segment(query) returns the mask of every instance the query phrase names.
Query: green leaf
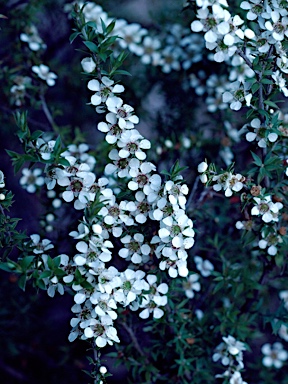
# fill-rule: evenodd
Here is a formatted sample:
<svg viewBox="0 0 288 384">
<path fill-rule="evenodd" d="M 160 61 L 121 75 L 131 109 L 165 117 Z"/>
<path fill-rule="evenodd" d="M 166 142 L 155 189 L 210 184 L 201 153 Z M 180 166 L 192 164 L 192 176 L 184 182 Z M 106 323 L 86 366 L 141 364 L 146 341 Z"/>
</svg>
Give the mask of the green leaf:
<svg viewBox="0 0 288 384">
<path fill-rule="evenodd" d="M 78 36 L 82 34 L 79 32 L 75 32 L 71 34 L 69 38 L 70 44 L 74 43 L 73 42 L 77 37 Z"/>
<path fill-rule="evenodd" d="M 115 18 L 106 28 L 107 35 L 108 34 L 110 34 L 113 30 L 115 26 L 116 20 Z"/>
<path fill-rule="evenodd" d="M 24 257 L 21 261 L 20 259 L 19 264 L 23 269 L 24 270 L 25 270 L 30 266 L 33 261 L 35 257 L 36 256 L 28 256 Z"/>
<path fill-rule="evenodd" d="M 83 42 L 90 51 L 94 53 L 98 53 L 98 48 L 96 44 L 90 41 L 85 41 Z"/>
<path fill-rule="evenodd" d="M 35 140 L 39 138 L 41 135 L 42 137 L 43 132 L 39 130 L 37 130 L 33 132 L 31 136 L 31 140 Z"/>
<path fill-rule="evenodd" d="M 256 154 L 251 151 L 250 152 L 254 160 L 254 162 L 257 166 L 261 167 L 262 165 L 262 161 Z"/>
<path fill-rule="evenodd" d="M 251 90 L 253 94 L 257 92 L 258 91 L 260 86 L 259 83 L 254 83 L 251 88 Z"/>
<path fill-rule="evenodd" d="M 22 289 L 24 292 L 25 290 L 27 278 L 26 273 L 25 275 L 21 275 L 18 281 L 18 284 L 21 290 Z"/>
<path fill-rule="evenodd" d="M 264 84 L 274 84 L 273 81 L 270 80 L 266 78 L 262 78 L 264 79 L 261 79 L 261 83 Z"/>
<path fill-rule="evenodd" d="M 15 270 L 11 269 L 11 267 L 7 264 L 9 263 L 6 263 L 0 262 L 0 269 L 5 271 L 8 272 L 12 272 Z"/>
<path fill-rule="evenodd" d="M 47 270 L 45 272 L 44 270 L 41 274 L 40 272 L 39 278 L 42 279 L 50 277 L 52 274 L 52 272 Z"/>
<path fill-rule="evenodd" d="M 102 30 L 103 30 L 103 34 L 107 34 L 107 29 L 105 24 L 103 20 L 101 19 L 103 18 L 100 18 L 101 22 Z"/>
<path fill-rule="evenodd" d="M 55 257 L 53 260 L 55 269 L 56 268 L 60 267 L 59 266 L 61 261 L 61 257 L 59 256 Z"/>
<path fill-rule="evenodd" d="M 47 262 L 48 266 L 52 271 L 54 268 L 54 264 L 53 259 L 49 256 L 48 255 Z"/>
<path fill-rule="evenodd" d="M 277 104 L 269 100 L 265 100 L 264 102 L 265 104 L 274 108 L 277 109 L 279 108 Z"/>
<path fill-rule="evenodd" d="M 46 286 L 43 280 L 42 279 L 38 279 L 36 282 L 36 284 L 40 289 L 45 290 L 46 290 Z"/>
<path fill-rule="evenodd" d="M 114 75 L 123 75 L 132 76 L 128 71 L 122 70 L 117 70 L 112 73 Z M 111 76 L 111 71 L 110 74 Z"/>
<path fill-rule="evenodd" d="M 278 267 L 282 267 L 284 263 L 284 257 L 283 253 L 277 253 L 275 256 L 275 262 Z"/>
</svg>

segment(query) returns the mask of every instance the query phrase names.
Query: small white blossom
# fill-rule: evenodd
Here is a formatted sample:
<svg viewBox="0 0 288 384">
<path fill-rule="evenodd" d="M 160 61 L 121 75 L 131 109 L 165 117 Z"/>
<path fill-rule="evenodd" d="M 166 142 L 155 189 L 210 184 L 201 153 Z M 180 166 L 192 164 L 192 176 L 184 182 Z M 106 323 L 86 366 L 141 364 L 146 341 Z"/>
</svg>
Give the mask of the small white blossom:
<svg viewBox="0 0 288 384">
<path fill-rule="evenodd" d="M 50 71 L 49 67 L 43 64 L 38 65 L 40 66 L 35 66 L 37 65 L 32 66 L 32 71 L 38 75 L 38 77 L 42 79 L 43 80 L 45 80 L 48 86 L 54 86 L 55 84 L 55 79 L 57 79 L 57 75 L 55 73 L 51 72 Z"/>
<path fill-rule="evenodd" d="M 274 367 L 280 369 L 283 365 L 284 361 L 286 361 L 288 357 L 288 355 L 287 351 L 283 349 L 283 345 L 281 343 L 277 342 L 272 345 L 268 343 L 265 344 L 261 347 L 261 351 L 264 355 L 262 362 L 265 367 Z"/>
</svg>

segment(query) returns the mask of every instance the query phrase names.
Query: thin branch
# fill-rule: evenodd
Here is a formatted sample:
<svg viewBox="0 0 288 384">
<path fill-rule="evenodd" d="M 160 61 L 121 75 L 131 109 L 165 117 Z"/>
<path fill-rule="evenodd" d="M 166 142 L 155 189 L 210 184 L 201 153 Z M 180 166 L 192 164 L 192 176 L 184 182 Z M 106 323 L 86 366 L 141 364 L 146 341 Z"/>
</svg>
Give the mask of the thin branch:
<svg viewBox="0 0 288 384">
<path fill-rule="evenodd" d="M 42 106 L 43 111 L 48 121 L 52 127 L 54 131 L 58 134 L 59 133 L 58 128 L 49 109 L 47 104 L 45 98 L 44 94 L 41 91 L 40 96 L 40 98 Z"/>
<path fill-rule="evenodd" d="M 24 382 L 28 382 L 28 378 L 26 377 L 24 373 L 20 372 L 18 368 L 17 369 L 17 370 L 10 366 L 5 363 L 3 362 L 5 361 L 0 360 L 0 368 L 10 376 L 12 377 L 18 381 Z"/>
<path fill-rule="evenodd" d="M 244 53 L 244 52 L 239 49 L 237 49 L 236 53 L 243 58 L 243 59 L 250 68 L 253 69 L 253 67 L 252 63 L 249 59 Z"/>
<path fill-rule="evenodd" d="M 194 183 L 193 187 L 187 201 L 187 209 L 191 203 L 192 200 L 198 186 L 200 178 L 201 177 L 197 176 Z"/>
<path fill-rule="evenodd" d="M 135 348 L 139 353 L 142 357 L 146 356 L 146 355 L 142 349 L 132 329 L 127 323 L 123 321 L 123 322 L 120 323 L 125 329 L 129 335 L 132 341 Z M 145 359 L 146 363 L 150 363 L 147 357 Z"/>
</svg>

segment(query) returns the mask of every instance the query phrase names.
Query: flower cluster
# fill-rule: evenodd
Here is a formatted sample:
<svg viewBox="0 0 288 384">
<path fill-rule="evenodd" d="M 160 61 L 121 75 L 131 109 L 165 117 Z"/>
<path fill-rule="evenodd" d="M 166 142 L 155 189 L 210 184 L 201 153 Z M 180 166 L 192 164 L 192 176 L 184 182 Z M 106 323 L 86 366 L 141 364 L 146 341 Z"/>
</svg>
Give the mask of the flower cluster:
<svg viewBox="0 0 288 384">
<path fill-rule="evenodd" d="M 73 202 L 75 210 L 84 210 L 84 217 L 77 229 L 69 234 L 77 240 L 75 256 L 57 255 L 57 270 L 51 263 L 51 259 L 46 253 L 52 246 L 48 240 L 41 241 L 38 235 L 31 236 L 33 252 L 41 257 L 37 265 L 43 272 L 42 279 L 51 297 L 57 292 L 63 295 L 65 284 L 69 285 L 75 293 L 73 310 L 74 316 L 71 322 L 72 330 L 68 340 L 94 338 L 97 346 L 102 347 L 119 341 L 114 323 L 117 317 L 117 309 L 119 305 L 135 310 L 140 309 L 139 317 L 146 319 L 151 313 L 156 320 L 164 315 L 163 308 L 167 303 L 168 284 L 158 281 L 154 274 L 147 274 L 139 268 L 149 262 L 158 262 L 161 270 L 167 270 L 170 277 L 188 276 L 187 262 L 188 250 L 194 245 L 194 235 L 193 224 L 186 214 L 185 209 L 188 188 L 179 174 L 163 183 L 155 165 L 147 160 L 146 150 L 151 148 L 151 142 L 144 138 L 135 127 L 139 122 L 139 118 L 135 115 L 133 107 L 125 103 L 119 96 L 126 89 L 108 76 L 99 76 L 93 58 L 85 57 L 81 63 L 84 71 L 94 76 L 88 83 L 88 89 L 93 92 L 91 96 L 91 105 L 95 106 L 96 112 L 105 116 L 98 125 L 98 129 L 105 134 L 106 142 L 114 147 L 109 152 L 110 161 L 105 168 L 106 176 L 97 178 L 94 172 L 95 158 L 87 153 L 89 147 L 85 144 L 71 145 L 62 153 L 58 164 L 51 164 L 58 146 L 54 140 L 37 139 L 35 149 L 42 159 L 48 162 L 45 167 L 47 188 L 50 197 L 55 198 L 54 188 L 62 190 L 61 197 L 67 202 Z M 30 192 L 35 192 L 36 188 L 44 183 L 41 169 L 31 171 L 25 169 L 20 183 Z M 115 244 L 121 244 L 118 255 L 131 264 L 122 273 L 112 265 L 107 268 L 106 263 L 111 262 Z M 110 181 L 110 177 L 122 179 L 130 194 L 129 199 L 119 198 Z M 55 78 L 42 66 L 37 74 L 51 86 Z M 136 226 L 147 223 L 153 227 L 150 235 L 140 233 Z M 137 43 L 137 29 L 134 25 L 130 32 Z M 55 215 L 51 214 L 47 220 L 53 221 Z M 91 6 L 88 2 L 85 8 L 87 13 Z M 124 37 L 119 44 L 128 44 Z M 137 49 L 131 42 L 129 50 Z M 59 206 L 57 197 L 52 202 Z M 115 29 L 120 29 L 116 22 Z M 89 210 L 94 213 L 86 215 Z"/>
<path fill-rule="evenodd" d="M 272 2 L 244 1 L 239 5 L 243 10 L 247 11 L 247 19 L 258 24 L 260 32 L 257 36 L 251 29 L 246 27 L 244 22 L 239 15 L 232 16 L 227 9 L 228 5 L 227 0 L 221 1 L 203 2 L 196 1 L 198 9 L 196 16 L 197 20 L 192 21 L 191 28 L 193 32 L 204 32 L 204 37 L 207 49 L 216 51 L 213 56 L 214 61 L 219 62 L 226 61 L 229 66 L 231 66 L 229 80 L 238 80 L 227 86 L 230 88 L 222 90 L 224 105 L 220 102 L 221 108 L 225 108 L 225 103 L 230 103 L 230 108 L 237 111 L 244 105 L 250 106 L 252 98 L 252 94 L 250 90 L 251 82 L 246 82 L 246 77 L 254 77 L 253 62 L 256 57 L 267 54 L 273 50 L 276 63 L 278 69 L 271 72 L 271 80 L 286 97 L 288 93 L 285 79 L 281 73 L 287 73 L 288 67 L 287 53 L 284 48 L 284 40 L 288 33 L 287 28 L 287 10 L 283 8 L 280 1 L 276 0 Z M 243 65 L 244 70 L 235 71 L 231 68 L 236 65 Z M 216 101 L 214 99 L 213 108 L 219 108 Z M 237 75 L 242 72 L 242 77 Z M 221 89 L 218 89 L 218 93 L 221 93 Z"/>
<path fill-rule="evenodd" d="M 243 359 L 243 351 L 247 350 L 244 343 L 236 340 L 233 336 L 229 335 L 228 337 L 223 337 L 223 341 L 216 347 L 215 352 L 212 357 L 213 362 L 217 362 L 219 359 L 221 362 L 227 369 L 224 373 L 220 375 L 216 375 L 216 377 L 223 378 L 229 378 L 229 384 L 248 384 L 243 381 L 240 371 L 244 368 Z"/>
<path fill-rule="evenodd" d="M 159 66 L 165 74 L 174 71 L 178 71 L 182 68 L 185 70 L 189 69 L 193 63 L 199 62 L 202 58 L 203 43 L 201 38 L 195 34 L 191 34 L 188 28 L 185 28 L 179 24 L 174 24 L 167 27 L 166 33 L 158 36 L 154 34 L 149 35 L 148 30 L 144 28 L 138 23 L 133 23 L 129 24 L 125 19 L 116 19 L 116 23 L 113 31 L 113 35 L 117 35 L 121 38 L 115 42 L 115 47 L 113 52 L 116 56 L 119 51 L 125 49 L 138 56 L 143 64 L 148 65 Z M 83 12 L 86 20 L 95 22 L 99 31 L 102 31 L 101 19 L 108 25 L 112 20 L 102 8 L 102 7 L 91 2 L 87 2 Z M 95 68 L 94 62 L 88 58 L 82 59 L 82 66 L 84 71 L 91 73 Z M 70 11 L 72 6 L 68 5 L 66 11 Z M 81 8 L 83 6 L 83 2 L 77 2 Z"/>
<path fill-rule="evenodd" d="M 220 191 L 223 189 L 226 197 L 231 197 L 233 194 L 233 192 L 239 192 L 244 187 L 245 179 L 244 175 L 238 174 L 234 174 L 230 171 L 223 172 L 217 175 L 213 167 L 209 167 L 205 160 L 198 165 L 198 172 L 201 174 L 200 177 L 201 182 L 205 184 L 208 183 L 208 184 L 212 183 L 212 187 L 214 191 Z"/>
</svg>

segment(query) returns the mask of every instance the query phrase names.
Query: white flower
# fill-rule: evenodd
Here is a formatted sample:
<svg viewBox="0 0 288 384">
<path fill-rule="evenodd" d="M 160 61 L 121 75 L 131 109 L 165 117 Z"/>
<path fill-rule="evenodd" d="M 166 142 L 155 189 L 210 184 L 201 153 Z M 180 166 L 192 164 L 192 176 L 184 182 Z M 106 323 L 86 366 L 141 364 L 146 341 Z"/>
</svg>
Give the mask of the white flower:
<svg viewBox="0 0 288 384">
<path fill-rule="evenodd" d="M 49 160 L 51 159 L 51 155 L 53 152 L 56 141 L 55 140 L 51 140 L 47 142 L 42 139 L 43 138 L 38 138 L 36 142 L 36 147 L 39 151 L 41 157 L 45 160 Z"/>
<path fill-rule="evenodd" d="M 134 124 L 138 124 L 139 120 L 137 116 L 133 114 L 134 108 L 127 104 L 123 104 L 123 100 L 119 97 L 113 96 L 114 97 L 109 97 L 106 102 L 107 107 L 109 111 L 115 114 L 118 120 L 118 124 L 120 128 L 125 129 L 123 128 L 129 129 L 133 128 Z"/>
<path fill-rule="evenodd" d="M 101 293 L 100 291 L 96 290 L 95 290 L 89 299 L 94 306 L 95 306 L 94 309 L 96 313 L 99 317 L 106 316 L 106 315 L 110 316 L 113 321 L 117 318 L 117 313 L 114 311 L 118 308 L 117 307 L 115 300 L 107 293 Z"/>
<path fill-rule="evenodd" d="M 223 102 L 226 103 L 230 103 L 230 108 L 233 110 L 237 111 L 241 109 L 242 105 L 242 103 L 246 101 L 246 105 L 250 105 L 252 94 L 246 94 L 246 91 L 244 87 L 240 82 L 241 81 L 236 81 L 232 83 L 231 83 L 229 87 L 229 91 L 225 91 L 223 94 Z"/>
<path fill-rule="evenodd" d="M 153 317 L 157 319 L 161 318 L 164 314 L 164 311 L 158 306 L 165 306 L 167 303 L 167 297 L 166 295 L 168 291 L 168 286 L 165 282 L 157 286 L 156 283 L 158 278 L 154 275 L 148 275 L 146 278 L 149 284 L 150 288 L 150 293 L 143 295 L 141 303 L 139 308 L 146 308 L 140 312 L 139 317 L 145 319 L 149 317 L 150 313 L 153 313 Z"/>
<path fill-rule="evenodd" d="M 29 47 L 32 51 L 37 51 L 41 49 L 45 49 L 46 47 L 46 45 L 40 37 L 37 29 L 34 25 L 32 25 L 30 26 L 25 28 L 25 32 L 20 34 L 20 40 L 24 42 L 27 42 Z"/>
<path fill-rule="evenodd" d="M 169 201 L 172 205 L 180 204 L 178 205 L 183 209 L 185 209 L 186 199 L 187 198 L 183 195 L 187 195 L 189 191 L 187 185 L 185 184 L 179 184 L 174 183 L 171 179 L 165 183 L 164 192 L 165 193 L 167 193 Z"/>
<path fill-rule="evenodd" d="M 133 239 L 130 235 L 127 235 L 122 238 L 121 237 L 121 241 L 125 246 L 125 248 L 121 248 L 119 252 L 119 256 L 128 260 L 131 259 L 131 261 L 135 264 L 140 264 L 142 261 L 147 262 L 149 259 L 149 255 L 151 250 L 149 245 L 144 243 L 144 238 L 143 234 L 137 233 L 133 235 Z"/>
<path fill-rule="evenodd" d="M 106 346 L 107 344 L 111 345 L 115 342 L 120 342 L 120 341 L 117 335 L 117 330 L 112 326 L 113 324 L 111 317 L 107 315 L 100 317 L 100 321 L 92 318 L 84 324 L 88 326 L 84 328 L 84 334 L 86 338 L 90 338 L 94 337 L 96 345 L 101 348 Z"/>
<path fill-rule="evenodd" d="M 194 296 L 194 291 L 200 291 L 201 287 L 199 281 L 198 283 L 199 275 L 195 273 L 196 274 L 191 274 L 183 284 L 184 292 L 185 290 L 185 295 L 189 298 L 193 298 Z"/>
<path fill-rule="evenodd" d="M 117 144 L 118 147 L 121 148 L 119 152 L 119 158 L 127 158 L 132 155 L 141 160 L 146 160 L 146 154 L 141 149 L 151 149 L 151 144 L 149 140 L 143 138 L 143 136 L 135 129 L 131 130 L 123 131 Z"/>
<path fill-rule="evenodd" d="M 161 57 L 159 63 L 159 64 L 162 68 L 163 73 L 170 73 L 172 69 L 177 71 L 181 68 L 179 60 L 179 52 L 178 50 L 168 46 L 164 48 L 164 49 L 161 53 Z"/>
<path fill-rule="evenodd" d="M 124 92 L 124 88 L 123 86 L 118 84 L 114 85 L 114 81 L 105 76 L 101 77 L 101 82 L 95 79 L 90 80 L 87 85 L 89 89 L 96 92 L 91 98 L 91 104 L 97 106 L 101 104 L 102 103 L 106 102 L 109 97 L 113 97 L 115 93 L 119 93 Z"/>
<path fill-rule="evenodd" d="M 144 272 L 140 270 L 134 271 L 130 269 L 127 269 L 118 276 L 114 277 L 111 282 L 112 287 L 119 287 L 119 289 L 115 290 L 114 295 L 115 300 L 120 303 L 124 306 L 130 305 L 144 289 L 146 290 L 150 289 L 148 283 L 144 280 L 145 274 Z"/>
<path fill-rule="evenodd" d="M 51 241 L 47 239 L 42 239 L 44 240 L 40 241 L 40 237 L 38 234 L 34 234 L 30 236 L 30 237 L 32 241 L 32 245 L 31 245 L 34 249 L 33 248 L 33 253 L 37 254 L 41 254 L 45 252 L 50 249 L 54 248 L 54 246 L 51 242 Z"/>
<path fill-rule="evenodd" d="M 46 81 L 46 83 L 50 86 L 54 86 L 55 84 L 55 80 L 57 77 L 58 76 L 54 73 L 52 72 L 48 72 L 50 71 L 49 67 L 43 64 L 38 65 L 40 66 L 33 65 L 35 66 L 32 66 L 32 71 L 37 74 L 39 78 Z"/>
<path fill-rule="evenodd" d="M 233 336 L 229 335 L 227 336 L 229 337 L 223 337 L 223 341 L 225 342 L 227 346 L 227 350 L 230 354 L 234 356 L 240 354 L 241 352 L 246 350 L 245 344 L 242 342 L 236 340 Z"/>
<path fill-rule="evenodd" d="M 278 86 L 283 93 L 285 97 L 288 97 L 288 90 L 286 86 L 286 81 L 283 77 L 283 76 L 278 69 L 276 72 L 273 72 L 272 77 L 275 82 L 276 86 L 277 84 Z"/>
<path fill-rule="evenodd" d="M 266 196 L 262 198 L 262 199 L 258 197 L 254 197 L 254 199 L 253 199 L 257 205 L 256 205 L 252 208 L 251 213 L 253 215 L 259 216 L 260 215 L 262 216 L 262 220 L 266 223 L 268 223 L 272 221 L 278 221 L 278 216 L 279 210 L 283 208 L 283 204 L 279 202 L 273 203 L 271 200 L 271 196 Z"/>
<path fill-rule="evenodd" d="M 267 247 L 267 253 L 272 256 L 275 256 L 277 253 L 277 245 L 283 241 L 280 235 L 277 234 L 277 232 L 272 232 L 267 235 L 265 235 L 264 231 L 260 234 L 262 235 L 262 239 L 259 241 L 258 245 L 260 249 L 266 249 Z"/>
<path fill-rule="evenodd" d="M 23 176 L 21 177 L 19 181 L 23 188 L 24 188 L 28 191 L 26 192 L 32 193 L 36 192 L 37 187 L 39 187 L 43 185 L 45 181 L 43 176 L 40 175 L 42 175 L 42 171 L 40 168 L 36 168 L 32 170 L 28 169 L 29 168 L 24 168 L 22 171 Z"/>
<path fill-rule="evenodd" d="M 194 259 L 196 266 L 197 270 L 198 269 L 202 276 L 207 277 L 211 275 L 211 273 L 214 269 L 214 267 L 212 263 L 208 260 L 204 260 L 199 256 L 195 256 Z"/>
<path fill-rule="evenodd" d="M 113 248 L 113 244 L 107 240 L 104 241 L 101 237 L 92 236 L 88 243 L 81 241 L 76 244 L 76 249 L 81 253 L 74 255 L 74 261 L 76 265 L 80 266 L 87 265 L 93 268 L 96 261 L 99 260 L 104 263 L 110 261 L 112 252 L 108 248 Z"/>
<path fill-rule="evenodd" d="M 141 27 L 141 25 L 136 23 L 132 23 L 132 24 L 127 25 L 118 32 L 118 35 L 122 38 L 120 39 L 119 40 L 119 44 L 123 49 L 127 48 L 132 52 L 137 53 L 138 49 L 138 45 L 141 41 L 143 36 L 147 34 L 147 30 Z"/>
<path fill-rule="evenodd" d="M 110 144 L 115 144 L 120 137 L 122 133 L 123 129 L 118 126 L 117 122 L 117 118 L 115 114 L 113 113 L 109 113 L 106 115 L 106 119 L 107 123 L 105 122 L 100 122 L 97 127 L 99 131 L 106 133 L 107 133 L 106 138 L 105 136 L 106 141 Z"/>
<path fill-rule="evenodd" d="M 0 169 L 0 188 L 4 188 L 5 186 L 4 178 L 4 174 Z"/>
<path fill-rule="evenodd" d="M 287 28 L 288 24 L 288 18 L 286 17 L 282 17 L 280 22 L 280 13 L 275 10 L 271 12 L 270 16 L 273 22 L 273 25 L 270 20 L 265 22 L 265 25 L 266 29 L 272 33 L 272 37 L 277 41 L 282 41 L 286 35 L 287 38 L 288 32 Z"/>
<path fill-rule="evenodd" d="M 247 382 L 243 381 L 243 379 L 240 372 L 239 371 L 235 371 L 231 377 L 229 383 L 230 384 L 247 384 Z"/>
<path fill-rule="evenodd" d="M 174 249 L 190 249 L 194 244 L 194 238 L 193 240 L 194 235 L 193 224 L 192 222 L 183 211 L 179 210 L 175 216 L 168 216 L 161 221 L 161 227 L 158 232 L 160 239 L 165 243 L 171 243 Z"/>
<path fill-rule="evenodd" d="M 274 367 L 279 369 L 283 366 L 283 362 L 287 360 L 288 356 L 288 355 L 287 351 L 283 349 L 283 345 L 281 343 L 277 342 L 272 345 L 268 343 L 264 344 L 261 348 L 261 352 L 265 355 L 262 360 L 263 365 L 266 367 Z"/>
<path fill-rule="evenodd" d="M 141 59 L 142 63 L 155 65 L 159 64 L 160 58 L 160 52 L 158 51 L 161 47 L 161 42 L 157 38 L 153 38 L 149 36 L 145 36 L 142 43 L 142 47 L 136 52 L 135 53 L 141 56 Z"/>
<path fill-rule="evenodd" d="M 252 0 L 248 1 L 243 1 L 240 5 L 241 8 L 245 10 L 248 10 L 247 17 L 248 20 L 253 20 L 257 19 L 258 15 L 259 17 L 263 11 L 263 7 L 264 5 L 261 0 Z"/>
</svg>

